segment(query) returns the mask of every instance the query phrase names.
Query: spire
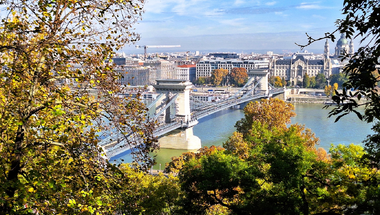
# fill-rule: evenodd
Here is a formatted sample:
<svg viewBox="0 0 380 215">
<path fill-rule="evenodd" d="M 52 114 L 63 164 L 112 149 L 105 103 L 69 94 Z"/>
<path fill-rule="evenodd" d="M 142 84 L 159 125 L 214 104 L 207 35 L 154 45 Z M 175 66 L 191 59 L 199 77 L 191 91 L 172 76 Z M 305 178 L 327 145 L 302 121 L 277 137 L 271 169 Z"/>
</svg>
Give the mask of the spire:
<svg viewBox="0 0 380 215">
<path fill-rule="evenodd" d="M 349 54 L 353 55 L 354 53 L 354 45 L 353 40 L 350 41 L 349 50 Z"/>
<path fill-rule="evenodd" d="M 330 53 L 329 52 L 329 46 L 328 39 L 326 39 L 324 53 L 326 58 L 329 58 Z"/>
</svg>

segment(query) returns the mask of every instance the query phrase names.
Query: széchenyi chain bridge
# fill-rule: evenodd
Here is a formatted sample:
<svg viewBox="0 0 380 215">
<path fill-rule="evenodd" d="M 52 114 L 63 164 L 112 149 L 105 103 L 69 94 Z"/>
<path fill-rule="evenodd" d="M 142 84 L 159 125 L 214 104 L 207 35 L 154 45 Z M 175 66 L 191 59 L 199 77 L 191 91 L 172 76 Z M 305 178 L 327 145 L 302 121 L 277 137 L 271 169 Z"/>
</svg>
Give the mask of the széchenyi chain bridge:
<svg viewBox="0 0 380 215">
<path fill-rule="evenodd" d="M 183 133 L 180 136 L 173 139 L 173 143 L 166 147 L 160 144 L 162 148 L 193 149 L 197 149 L 201 148 L 201 143 L 199 137 L 193 136 L 192 127 L 198 124 L 198 119 L 202 118 L 225 109 L 239 105 L 243 105 L 253 100 L 267 98 L 285 93 L 285 88 L 276 88 L 269 84 L 268 79 L 269 74 L 267 70 L 256 69 L 248 72 L 249 78 L 246 84 L 233 95 L 226 98 L 214 101 L 204 101 L 194 93 L 190 93 L 193 86 L 191 82 L 187 80 L 157 80 L 157 84 L 153 86 L 159 94 L 153 102 L 148 105 L 150 119 L 159 122 L 153 133 L 157 137 L 161 137 L 168 133 L 177 129 L 181 129 Z M 125 136 L 117 134 L 112 134 L 101 140 L 99 144 L 106 153 L 107 158 L 110 158 L 126 151 L 131 150 L 125 138 L 130 138 L 130 141 L 139 141 L 134 139 L 133 133 Z"/>
</svg>

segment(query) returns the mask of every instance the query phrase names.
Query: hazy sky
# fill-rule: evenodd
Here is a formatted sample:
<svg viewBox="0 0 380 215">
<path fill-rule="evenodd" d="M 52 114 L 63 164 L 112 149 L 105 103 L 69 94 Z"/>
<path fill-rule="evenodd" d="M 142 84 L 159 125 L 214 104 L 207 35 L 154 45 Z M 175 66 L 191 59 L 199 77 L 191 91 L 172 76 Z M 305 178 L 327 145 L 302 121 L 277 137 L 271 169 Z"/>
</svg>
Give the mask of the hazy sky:
<svg viewBox="0 0 380 215">
<path fill-rule="evenodd" d="M 334 23 L 338 18 L 342 18 L 341 11 L 343 4 L 343 0 L 323 0 L 319 1 L 291 0 L 262 1 L 257 0 L 147 0 L 145 4 L 145 11 L 140 22 L 134 26 L 141 37 L 137 45 L 181 45 L 181 48 L 173 49 L 167 51 L 230 51 L 234 50 L 238 52 L 260 50 L 280 50 L 285 52 L 299 49 L 294 43 L 306 43 L 305 31 L 316 37 L 323 36 L 325 32 L 330 32 L 334 30 Z M 307 49 L 323 51 L 324 41 L 313 45 Z M 124 47 L 126 52 L 142 53 L 143 50 L 135 49 L 134 45 Z M 148 52 L 164 51 L 156 49 L 148 49 Z M 334 48 L 336 44 L 330 43 L 330 51 Z"/>
</svg>

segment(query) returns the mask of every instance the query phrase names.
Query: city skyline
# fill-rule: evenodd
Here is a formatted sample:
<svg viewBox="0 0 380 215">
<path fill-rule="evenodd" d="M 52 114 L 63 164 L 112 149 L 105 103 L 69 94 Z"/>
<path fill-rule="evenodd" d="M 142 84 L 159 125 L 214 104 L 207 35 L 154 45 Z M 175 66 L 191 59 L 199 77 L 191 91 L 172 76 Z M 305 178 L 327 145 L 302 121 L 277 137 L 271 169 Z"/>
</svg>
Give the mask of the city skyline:
<svg viewBox="0 0 380 215">
<path fill-rule="evenodd" d="M 135 44 L 127 45 L 122 51 L 129 53 L 143 53 L 142 49 L 135 49 L 135 45 L 181 45 L 181 48 L 171 49 L 152 49 L 147 51 L 151 53 L 167 51 L 238 51 L 258 51 L 293 52 L 300 49 L 295 43 L 305 44 L 307 40 L 306 32 L 315 38 L 323 36 L 325 32 L 332 32 L 335 28 L 334 23 L 338 18 L 342 18 L 341 11 L 344 2 L 335 0 L 309 1 L 255 1 L 233 0 L 223 2 L 212 0 L 191 0 L 187 1 L 169 0 L 148 0 L 144 7 L 145 12 L 142 16 L 142 20 L 133 26 L 141 36 L 141 40 Z M 324 40 L 305 48 L 310 51 L 316 50 L 321 53 L 323 52 Z M 331 47 L 335 46 L 330 42 Z"/>
</svg>

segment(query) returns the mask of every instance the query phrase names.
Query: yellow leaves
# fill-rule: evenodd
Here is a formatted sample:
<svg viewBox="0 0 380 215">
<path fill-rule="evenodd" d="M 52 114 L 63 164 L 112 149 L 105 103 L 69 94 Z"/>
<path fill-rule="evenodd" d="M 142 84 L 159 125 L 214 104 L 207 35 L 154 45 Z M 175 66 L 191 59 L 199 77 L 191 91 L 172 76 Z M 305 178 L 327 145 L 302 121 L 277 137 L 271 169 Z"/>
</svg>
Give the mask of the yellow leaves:
<svg viewBox="0 0 380 215">
<path fill-rule="evenodd" d="M 75 207 L 76 203 L 75 199 L 69 199 L 69 203 L 66 205 L 69 207 Z"/>
<path fill-rule="evenodd" d="M 33 187 L 29 187 L 31 188 L 28 188 L 28 192 L 30 192 L 30 193 L 34 192 L 34 188 Z"/>
</svg>

